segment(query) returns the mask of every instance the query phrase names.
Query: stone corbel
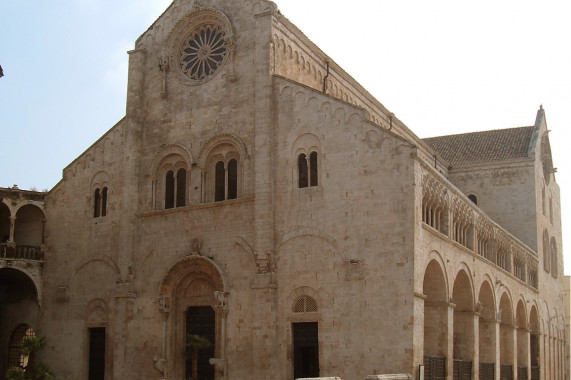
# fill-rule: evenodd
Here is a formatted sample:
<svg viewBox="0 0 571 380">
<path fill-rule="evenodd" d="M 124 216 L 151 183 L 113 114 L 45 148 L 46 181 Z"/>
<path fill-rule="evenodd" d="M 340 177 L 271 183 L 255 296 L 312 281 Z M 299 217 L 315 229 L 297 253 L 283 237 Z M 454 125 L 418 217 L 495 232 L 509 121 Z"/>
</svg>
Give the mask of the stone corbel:
<svg viewBox="0 0 571 380">
<path fill-rule="evenodd" d="M 159 311 L 162 313 L 166 313 L 165 314 L 170 312 L 170 297 L 166 296 L 161 296 L 157 297 L 159 307 Z"/>
<path fill-rule="evenodd" d="M 225 359 L 215 358 L 211 358 L 210 357 L 209 362 L 214 368 L 215 374 L 215 380 L 225 380 L 226 378 L 227 366 L 227 360 Z"/>
</svg>

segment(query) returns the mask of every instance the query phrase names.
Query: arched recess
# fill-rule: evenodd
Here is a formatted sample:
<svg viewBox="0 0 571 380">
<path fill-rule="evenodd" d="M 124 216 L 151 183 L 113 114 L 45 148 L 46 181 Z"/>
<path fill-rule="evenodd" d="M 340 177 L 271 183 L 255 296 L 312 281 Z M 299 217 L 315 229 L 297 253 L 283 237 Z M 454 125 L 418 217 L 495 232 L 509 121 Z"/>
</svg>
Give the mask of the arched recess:
<svg viewBox="0 0 571 380">
<path fill-rule="evenodd" d="M 423 293 L 426 297 L 424 304 L 424 349 L 425 365 L 432 367 L 437 366 L 444 360 L 445 363 L 448 350 L 448 309 L 450 305 L 448 301 L 446 277 L 444 269 L 439 262 L 435 260 L 431 260 L 426 267 L 423 283 Z"/>
<path fill-rule="evenodd" d="M 9 358 L 9 342 L 14 331 L 21 325 L 26 325 L 35 328 L 38 326 L 40 308 L 37 287 L 32 278 L 22 271 L 12 268 L 0 268 L 0 359 L 0 368 L 2 370 L 3 358 Z M 15 357 L 19 359 L 19 353 L 16 351 Z"/>
<path fill-rule="evenodd" d="M 172 266 L 163 279 L 159 291 L 159 310 L 166 314 L 165 323 L 167 324 L 164 337 L 165 357 L 168 363 L 168 373 L 175 378 L 183 378 L 190 376 L 191 365 L 190 360 L 185 360 L 182 354 L 185 350 L 187 334 L 193 334 L 205 337 L 211 341 L 212 347 L 199 351 L 198 376 L 205 378 L 224 377 L 226 372 L 225 333 L 226 316 L 228 312 L 227 297 L 228 293 L 225 277 L 221 269 L 211 260 L 194 254 L 183 259 Z M 215 358 L 213 365 L 209 362 L 209 358 Z"/>
<path fill-rule="evenodd" d="M 501 378 L 512 379 L 513 377 L 514 353 L 514 338 L 513 340 L 514 322 L 513 311 L 511 299 L 506 291 L 501 296 L 499 305 L 500 327 L 500 368 Z"/>
<path fill-rule="evenodd" d="M 455 362 L 454 364 L 459 366 L 458 371 L 467 372 L 468 376 L 471 372 L 471 367 L 474 354 L 475 333 L 474 328 L 474 297 L 470 278 L 466 270 L 462 269 L 458 273 L 454 282 L 452 297 L 452 302 L 455 306 L 453 316 L 453 354 Z"/>
<path fill-rule="evenodd" d="M 522 378 L 524 372 L 527 378 L 527 370 L 530 344 L 529 337 L 529 332 L 525 304 L 525 300 L 520 299 L 517 304 L 516 310 L 517 346 L 517 356 L 518 378 Z"/>
<path fill-rule="evenodd" d="M 540 349 L 541 337 L 540 321 L 537 309 L 535 305 L 532 305 L 530 312 L 529 324 L 530 330 L 530 345 L 529 349 L 530 353 L 531 373 L 531 380 L 538 380 L 539 378 Z"/>
<path fill-rule="evenodd" d="M 479 325 L 479 364 L 480 378 L 484 380 L 493 380 L 495 376 L 496 348 L 497 337 L 496 332 L 497 317 L 496 314 L 496 302 L 494 296 L 493 288 L 491 284 L 491 280 L 487 279 L 480 286 L 478 301 L 476 309 L 480 314 L 478 321 Z"/>
<path fill-rule="evenodd" d="M 31 204 L 26 204 L 19 208 L 16 214 L 16 218 L 14 228 L 14 240 L 17 245 L 22 246 L 29 246 L 38 247 L 43 244 L 44 234 L 44 227 L 45 217 L 43 211 L 38 206 Z"/>
<path fill-rule="evenodd" d="M 2 201 L 0 201 L 0 244 L 8 242 L 10 239 L 10 227 L 11 223 L 10 219 L 12 215 L 8 206 Z"/>
</svg>

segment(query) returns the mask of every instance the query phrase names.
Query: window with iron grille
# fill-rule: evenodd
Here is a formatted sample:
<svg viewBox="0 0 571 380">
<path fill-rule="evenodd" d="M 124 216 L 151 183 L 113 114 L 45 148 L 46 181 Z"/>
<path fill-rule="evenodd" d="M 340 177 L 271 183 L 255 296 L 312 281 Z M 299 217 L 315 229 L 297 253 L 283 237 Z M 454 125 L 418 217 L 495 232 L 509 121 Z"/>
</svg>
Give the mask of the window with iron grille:
<svg viewBox="0 0 571 380">
<path fill-rule="evenodd" d="M 23 368 L 27 366 L 28 357 L 22 354 L 22 344 L 25 337 L 30 336 L 35 336 L 35 332 L 29 325 L 25 324 L 20 324 L 13 332 L 10 341 L 9 346 L 8 359 L 8 363 L 9 367 L 21 367 Z"/>
<path fill-rule="evenodd" d="M 293 307 L 293 312 L 297 313 L 312 312 L 317 312 L 317 305 L 316 300 L 311 297 L 307 296 L 303 296 L 299 298 L 298 298 L 294 304 Z"/>
</svg>

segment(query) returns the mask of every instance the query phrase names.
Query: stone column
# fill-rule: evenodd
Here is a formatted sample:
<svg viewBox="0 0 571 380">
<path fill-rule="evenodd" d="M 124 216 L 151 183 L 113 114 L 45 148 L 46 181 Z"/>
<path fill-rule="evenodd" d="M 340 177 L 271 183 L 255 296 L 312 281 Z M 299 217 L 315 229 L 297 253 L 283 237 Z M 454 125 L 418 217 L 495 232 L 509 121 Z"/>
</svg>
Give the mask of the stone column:
<svg viewBox="0 0 571 380">
<path fill-rule="evenodd" d="M 496 346 L 495 365 L 495 379 L 500 379 L 501 361 L 500 362 L 501 354 L 501 328 L 500 330 L 501 324 L 501 318 L 502 317 L 498 316 L 495 321 L 495 335 L 496 339 L 495 342 Z"/>
<path fill-rule="evenodd" d="M 519 326 L 511 324 L 512 330 L 512 372 L 513 380 L 517 380 L 518 364 L 517 366 L 518 360 L 518 352 L 517 337 L 518 327 Z"/>
<path fill-rule="evenodd" d="M 481 312 L 473 312 L 473 325 L 474 325 L 473 329 L 474 333 L 473 346 L 472 369 L 472 379 L 479 379 L 479 364 L 480 360 L 479 351 L 479 336 L 480 338 L 479 329 L 479 320 L 481 316 Z"/>
<path fill-rule="evenodd" d="M 8 243 L 14 244 L 15 243 L 14 238 L 15 226 L 15 222 L 17 218 L 16 216 L 10 216 L 10 231 Z"/>
<path fill-rule="evenodd" d="M 457 305 L 449 301 L 448 305 L 447 322 L 447 339 L 446 366 L 447 380 L 453 380 L 453 368 L 454 360 L 453 345 L 454 323 L 454 310 Z"/>
<path fill-rule="evenodd" d="M 526 346 L 525 354 L 526 352 L 526 357 L 524 358 L 524 362 L 527 368 L 527 378 L 531 380 L 531 331 L 528 327 L 524 327 L 519 329 L 524 330 L 521 335 L 523 335 L 524 341 L 525 342 L 518 342 L 518 344 L 524 345 L 525 348 Z"/>
<path fill-rule="evenodd" d="M 414 379 L 420 378 L 418 372 L 419 366 L 424 364 L 424 328 L 425 324 L 424 315 L 424 304 L 427 296 L 418 292 L 414 292 L 414 319 L 413 330 L 414 328 L 413 337 L 413 367 L 411 370 Z"/>
</svg>

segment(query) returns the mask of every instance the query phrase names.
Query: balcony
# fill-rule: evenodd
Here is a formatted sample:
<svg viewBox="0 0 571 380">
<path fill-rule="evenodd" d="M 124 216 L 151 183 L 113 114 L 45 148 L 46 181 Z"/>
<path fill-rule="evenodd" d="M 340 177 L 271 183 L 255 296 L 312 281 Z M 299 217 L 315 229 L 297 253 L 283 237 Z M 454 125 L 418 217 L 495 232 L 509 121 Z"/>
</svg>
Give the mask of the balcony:
<svg viewBox="0 0 571 380">
<path fill-rule="evenodd" d="M 41 246 L 18 245 L 13 243 L 0 243 L 0 259 L 6 259 L 23 260 L 43 262 L 44 260 L 44 252 Z"/>
</svg>

